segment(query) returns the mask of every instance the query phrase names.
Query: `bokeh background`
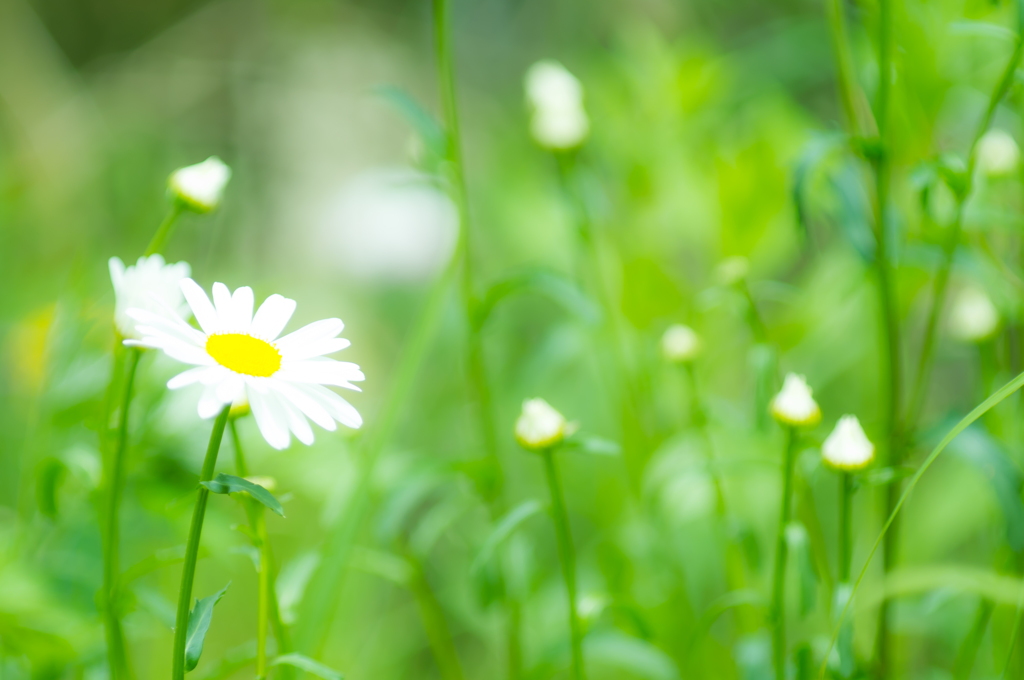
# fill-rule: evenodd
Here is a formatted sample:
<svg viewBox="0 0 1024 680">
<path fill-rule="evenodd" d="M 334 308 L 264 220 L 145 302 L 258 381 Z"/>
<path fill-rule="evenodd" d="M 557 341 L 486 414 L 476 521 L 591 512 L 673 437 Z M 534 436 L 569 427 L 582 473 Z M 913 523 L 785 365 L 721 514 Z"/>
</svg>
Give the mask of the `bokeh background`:
<svg viewBox="0 0 1024 680">
<path fill-rule="evenodd" d="M 452 16 L 477 295 L 516 272 L 545 271 L 572 281 L 579 248 L 572 207 L 561 192 L 556 162 L 530 140 L 522 77 L 533 61 L 555 57 L 582 80 L 593 133 L 578 156 L 578 182 L 597 235 L 600 268 L 642 417 L 629 419 L 595 293 L 570 286 L 510 297 L 494 310 L 481 335 L 508 506 L 547 495 L 539 461 L 516 446 L 511 428 L 524 398 L 542 396 L 591 434 L 619 443 L 620 455 L 565 454 L 560 460 L 580 561 L 592 678 L 770 678 L 765 632 L 730 614 L 707 620 L 727 588 L 713 496 L 683 374 L 660 357 L 657 341 L 669 323 L 686 322 L 701 332 L 706 348 L 697 366 L 716 455 L 733 461 L 725 480 L 736 542 L 745 546 L 755 589 L 767 593 L 783 433 L 763 413 L 778 370 L 806 374 L 825 415 L 800 458 L 807 506 L 820 522 L 822 552 L 792 581 L 810 601 L 791 635 L 821 653 L 831 633 L 829 559 L 835 569 L 836 477 L 820 465 L 817 446 L 841 414 L 856 413 L 874 440 L 881 440 L 880 340 L 868 190 L 852 156 L 836 148 L 843 128 L 824 6 L 809 0 L 632 0 L 626 1 L 456 0 Z M 169 261 L 188 260 L 200 284 L 252 285 L 259 300 L 276 291 L 300 302 L 293 325 L 339 315 L 367 380 L 352 400 L 372 429 L 427 293 L 455 250 L 458 217 L 431 163 L 421 112 L 438 113 L 431 5 L 424 1 L 0 0 L 0 677 L 104 679 L 104 642 L 96 602 L 102 567 L 97 509 L 100 411 L 111 368 L 113 298 L 106 260 L 138 258 L 167 209 L 166 179 L 171 170 L 217 154 L 234 170 L 222 208 L 210 216 L 185 216 L 166 254 Z M 483 449 L 466 372 L 466 318 L 454 288 L 426 359 L 372 470 L 363 477 L 362 433 L 318 431 L 315 446 L 273 452 L 248 420 L 239 423 L 254 472 L 275 477 L 288 518 L 269 517 L 282 610 L 302 636 L 303 614 L 319 602 L 331 613 L 323 644 L 304 649 L 352 678 L 443 678 L 419 609 L 432 597 L 446 618 L 465 678 L 501 678 L 509 668 L 499 587 L 471 567 L 494 524 L 473 473 Z M 927 162 L 946 152 L 963 154 L 1012 46 L 1016 9 L 997 0 L 895 2 L 896 68 L 892 119 L 894 218 L 899 239 L 899 309 L 912 366 L 952 199 Z M 1020 402 L 1012 397 L 993 412 L 926 475 L 906 512 L 902 560 L 912 571 L 893 619 L 909 678 L 947 678 L 979 602 L 977 593 L 942 574 L 1015 573 L 1022 542 Z M 982 182 L 970 203 L 952 287 L 984 287 L 1003 317 L 998 336 L 979 345 L 955 343 L 940 329 L 937 368 L 911 465 L 956 420 L 1020 369 L 1019 290 L 1021 176 Z M 175 364 L 148 352 L 140 367 L 124 508 L 124 567 L 166 558 L 185 540 L 195 479 L 210 427 L 195 416 L 195 394 L 162 389 Z M 197 677 L 247 677 L 243 659 L 255 634 L 256 582 L 241 508 L 226 497 L 212 498 L 195 594 L 231 587 L 217 608 Z M 524 678 L 563 677 L 567 648 L 563 592 L 552 529 L 542 517 L 524 525 L 509 546 L 522 611 Z M 133 580 L 126 626 L 138 677 L 166 674 L 180 566 L 172 561 Z M 306 589 L 361 484 L 368 484 L 369 512 L 359 521 L 337 598 Z M 876 87 L 875 2 L 846 4 L 857 77 L 870 99 Z M 975 677 L 995 677 L 1006 649 L 1017 591 L 1010 579 L 982 644 Z M 736 255 L 750 259 L 750 292 L 769 331 L 764 343 L 751 331 L 746 297 L 715 277 L 719 262 Z M 878 531 L 881 487 L 868 484 L 858 496 L 854 564 L 860 566 Z M 1020 138 L 1022 91 L 1015 83 L 994 125 Z M 868 596 L 856 616 L 856 645 L 865 658 L 873 647 L 874 605 Z M 228 442 L 220 466 L 231 472 Z"/>
</svg>

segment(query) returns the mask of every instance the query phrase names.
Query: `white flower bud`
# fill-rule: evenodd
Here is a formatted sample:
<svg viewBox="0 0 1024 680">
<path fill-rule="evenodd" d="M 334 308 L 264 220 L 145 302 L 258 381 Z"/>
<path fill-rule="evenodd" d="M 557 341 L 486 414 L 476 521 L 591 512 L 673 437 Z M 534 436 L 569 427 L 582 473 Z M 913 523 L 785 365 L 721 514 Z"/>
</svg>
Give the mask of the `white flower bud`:
<svg viewBox="0 0 1024 680">
<path fill-rule="evenodd" d="M 111 257 L 108 264 L 115 295 L 114 323 L 118 331 L 124 338 L 138 339 L 142 336 L 135 330 L 136 322 L 126 314 L 129 309 L 137 308 L 165 315 L 168 308 L 187 320 L 191 315 L 190 307 L 185 303 L 180 287 L 180 282 L 191 275 L 189 263 L 181 262 L 171 265 L 165 264 L 164 258 L 158 254 L 147 257 L 141 257 L 134 266 L 126 267 L 118 257 Z"/>
<path fill-rule="evenodd" d="M 205 213 L 216 209 L 220 203 L 224 189 L 231 176 L 231 169 L 217 157 L 213 156 L 201 163 L 181 168 L 173 172 L 169 179 L 169 187 L 174 196 L 182 201 L 194 212 Z"/>
<path fill-rule="evenodd" d="M 735 285 L 747 277 L 749 270 L 749 262 L 747 258 L 742 256 L 733 256 L 723 260 L 718 266 L 716 270 L 716 277 L 721 284 L 725 286 Z"/>
<path fill-rule="evenodd" d="M 954 299 L 949 321 L 949 329 L 952 336 L 960 341 L 970 343 L 978 343 L 991 337 L 999 327 L 999 312 L 984 291 L 976 287 L 969 287 L 960 291 Z"/>
<path fill-rule="evenodd" d="M 844 415 L 837 423 L 831 434 L 827 437 L 822 446 L 822 455 L 825 462 L 831 466 L 843 470 L 855 470 L 863 468 L 873 461 L 875 454 L 875 448 L 864 432 L 856 416 L 850 415 Z"/>
<path fill-rule="evenodd" d="M 236 419 L 248 415 L 251 411 L 250 403 L 247 396 L 247 392 L 244 390 L 239 393 L 232 403 L 229 410 L 229 419 Z"/>
<path fill-rule="evenodd" d="M 1011 135 L 1000 129 L 991 129 L 983 135 L 979 141 L 976 152 L 978 169 L 985 174 L 992 177 L 1009 175 L 1016 171 L 1020 160 L 1020 152 L 1017 144 Z"/>
<path fill-rule="evenodd" d="M 814 426 L 820 421 L 821 415 L 820 409 L 812 396 L 812 391 L 807 384 L 804 377 L 791 373 L 786 376 L 782 389 L 772 401 L 770 409 L 774 418 L 781 423 L 792 426 Z"/>
<path fill-rule="evenodd" d="M 552 407 L 544 399 L 536 398 L 524 401 L 522 411 L 515 424 L 515 436 L 520 445 L 529 450 L 537 451 L 545 449 L 560 443 L 569 432 L 569 425 L 564 416 Z"/>
<path fill-rule="evenodd" d="M 694 330 L 688 326 L 680 324 L 674 324 L 667 329 L 661 339 L 661 347 L 662 353 L 666 360 L 675 363 L 683 363 L 693 361 L 700 352 L 701 348 L 700 338 Z"/>
<path fill-rule="evenodd" d="M 583 89 L 579 81 L 557 61 L 544 60 L 536 63 L 527 71 L 525 81 L 526 97 L 532 113 L 531 132 L 536 142 L 543 147 L 556 150 L 572 149 L 583 143 L 589 133 L 589 120 L 583 106 Z"/>
</svg>

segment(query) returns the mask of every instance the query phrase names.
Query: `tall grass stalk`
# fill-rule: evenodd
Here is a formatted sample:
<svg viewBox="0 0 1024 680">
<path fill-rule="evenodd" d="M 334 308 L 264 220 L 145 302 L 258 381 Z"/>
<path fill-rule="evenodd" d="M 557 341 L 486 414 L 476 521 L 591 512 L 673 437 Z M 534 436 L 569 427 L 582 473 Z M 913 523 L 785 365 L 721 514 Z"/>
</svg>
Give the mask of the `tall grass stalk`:
<svg viewBox="0 0 1024 680">
<path fill-rule="evenodd" d="M 562 567 L 563 577 L 567 593 L 572 661 L 572 676 L 574 680 L 584 680 L 586 676 L 583 653 L 583 631 L 577 608 L 576 558 L 563 491 L 555 459 L 556 448 L 552 447 L 539 452 L 543 459 L 546 477 L 552 501 L 551 513 L 555 528 L 559 555 Z"/>
<path fill-rule="evenodd" d="M 194 578 L 200 541 L 209 494 L 209 490 L 200 482 L 212 480 L 222 439 L 230 410 L 230 405 L 226 405 L 221 411 L 214 422 L 207 450 L 199 478 L 199 485 L 188 537 L 177 606 L 172 657 L 172 680 L 184 680 L 185 672 L 185 652 Z"/>
<path fill-rule="evenodd" d="M 787 555 L 786 528 L 791 520 L 796 451 L 798 435 L 796 427 L 787 426 L 783 465 L 783 488 L 780 506 L 780 517 L 776 535 L 776 546 L 772 582 L 772 591 L 770 609 L 772 628 L 773 665 L 776 679 L 781 680 L 785 678 L 786 647 L 785 607 L 785 578 Z"/>
<path fill-rule="evenodd" d="M 839 549 L 838 582 L 843 585 L 849 582 L 852 558 L 852 505 L 854 489 L 854 482 L 853 475 L 846 471 L 840 471 L 839 529 Z"/>
<path fill-rule="evenodd" d="M 116 443 L 110 457 L 108 473 L 105 486 L 105 522 L 103 564 L 103 583 L 104 603 L 103 614 L 107 645 L 107 654 L 112 680 L 122 680 L 131 677 L 124 634 L 120 619 L 118 585 L 120 566 L 119 554 L 120 532 L 120 503 L 123 492 L 125 473 L 125 460 L 127 448 L 129 411 L 136 374 L 142 351 L 136 347 L 126 351 L 120 347 L 115 347 L 115 363 L 124 356 L 127 367 L 120 404 Z"/>
</svg>

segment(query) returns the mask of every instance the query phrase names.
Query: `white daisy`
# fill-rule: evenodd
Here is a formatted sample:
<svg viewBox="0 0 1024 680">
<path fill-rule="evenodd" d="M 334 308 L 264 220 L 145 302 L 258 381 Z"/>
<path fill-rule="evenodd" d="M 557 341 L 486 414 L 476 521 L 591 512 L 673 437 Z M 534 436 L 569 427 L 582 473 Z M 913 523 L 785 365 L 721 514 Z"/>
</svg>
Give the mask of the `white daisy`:
<svg viewBox="0 0 1024 680">
<path fill-rule="evenodd" d="M 524 401 L 521 414 L 517 420 L 514 428 L 515 436 L 520 445 L 529 450 L 536 451 L 545 449 L 560 443 L 573 429 L 563 415 L 551 406 L 543 398 L 535 398 Z"/>
<path fill-rule="evenodd" d="M 201 329 L 192 327 L 170 309 L 161 315 L 145 309 L 130 309 L 127 314 L 136 321 L 141 340 L 125 340 L 125 344 L 161 349 L 170 357 L 194 366 L 168 381 L 169 390 L 198 383 L 206 386 L 197 404 L 200 417 L 211 418 L 243 395 L 247 398 L 262 436 L 277 450 L 289 446 L 291 433 L 308 446 L 315 439 L 307 419 L 332 432 L 336 421 L 352 428 L 359 428 L 363 421 L 355 408 L 325 385 L 360 391 L 352 382 L 365 379 L 357 364 L 338 361 L 324 357 L 349 346 L 349 340 L 337 337 L 345 325 L 337 317 L 314 322 L 285 336 L 278 338 L 296 308 L 296 302 L 276 294 L 269 296 L 253 315 L 254 297 L 250 287 L 240 287 L 232 294 L 222 282 L 213 284 L 213 304 L 198 283 L 188 278 L 181 281 L 180 288 Z"/>
<path fill-rule="evenodd" d="M 119 333 L 126 338 L 140 339 L 135 322 L 126 312 L 132 308 L 140 308 L 155 312 L 167 308 L 173 309 L 178 314 L 188 319 L 189 308 L 185 304 L 179 285 L 182 280 L 190 275 L 190 265 L 184 261 L 168 265 L 160 254 L 140 258 L 135 265 L 126 267 L 120 258 L 111 257 L 108 264 L 115 295 L 114 323 Z"/>
</svg>

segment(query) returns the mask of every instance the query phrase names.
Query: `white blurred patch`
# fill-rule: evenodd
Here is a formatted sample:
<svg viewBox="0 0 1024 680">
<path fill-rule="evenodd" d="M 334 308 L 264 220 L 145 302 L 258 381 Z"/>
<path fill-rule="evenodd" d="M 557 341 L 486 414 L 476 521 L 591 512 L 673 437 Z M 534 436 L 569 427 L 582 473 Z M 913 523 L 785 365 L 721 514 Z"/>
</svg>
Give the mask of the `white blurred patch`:
<svg viewBox="0 0 1024 680">
<path fill-rule="evenodd" d="M 455 205 L 433 178 L 409 168 L 381 168 L 365 172 L 346 183 L 334 198 L 328 201 L 316 232 L 314 256 L 354 277 L 375 280 L 414 282 L 430 279 L 446 265 L 455 250 L 458 232 L 458 214 Z"/>
</svg>

